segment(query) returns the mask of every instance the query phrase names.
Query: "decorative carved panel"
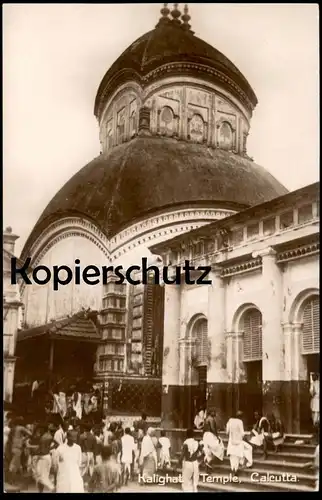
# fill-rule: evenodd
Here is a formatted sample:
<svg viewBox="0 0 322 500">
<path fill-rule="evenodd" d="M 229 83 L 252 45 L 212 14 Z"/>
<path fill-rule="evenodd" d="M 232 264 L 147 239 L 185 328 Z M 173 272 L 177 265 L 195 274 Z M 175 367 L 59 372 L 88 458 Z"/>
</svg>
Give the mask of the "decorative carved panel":
<svg viewBox="0 0 322 500">
<path fill-rule="evenodd" d="M 124 106 L 117 114 L 117 143 L 119 144 L 123 142 L 125 138 L 125 123 L 126 113 L 126 109 Z"/>
<path fill-rule="evenodd" d="M 171 137 L 177 134 L 177 124 L 178 122 L 171 107 L 167 106 L 166 106 L 160 110 L 159 117 L 159 131 L 161 135 L 163 135 Z"/>
<path fill-rule="evenodd" d="M 227 122 L 222 122 L 219 128 L 218 135 L 218 144 L 220 148 L 227 150 L 231 150 L 233 147 L 233 131 L 230 124 Z"/>
<path fill-rule="evenodd" d="M 113 135 L 113 120 L 112 118 L 107 122 L 106 129 L 106 148 L 107 150 L 111 148 L 112 147 Z"/>
<path fill-rule="evenodd" d="M 181 89 L 177 88 L 173 89 L 165 90 L 160 93 L 160 97 L 165 97 L 163 98 L 170 99 L 176 101 L 180 101 L 181 97 Z"/>
<path fill-rule="evenodd" d="M 187 89 L 187 102 L 199 106 L 206 108 L 210 108 L 211 106 L 211 94 L 200 90 L 189 88 L 191 89 Z"/>
<path fill-rule="evenodd" d="M 130 117 L 129 122 L 130 120 L 129 127 L 129 131 L 130 137 L 132 137 L 137 133 L 138 123 L 137 125 L 138 117 L 138 111 L 137 113 L 138 106 L 137 101 L 135 98 L 130 104 L 130 108 L 129 115 Z"/>
<path fill-rule="evenodd" d="M 222 98 L 217 97 L 216 100 L 216 107 L 217 111 L 235 115 L 236 114 L 236 110 L 235 109 L 232 105 Z"/>
<path fill-rule="evenodd" d="M 199 114 L 194 114 L 190 120 L 189 121 L 189 125 L 188 129 L 189 139 L 194 142 L 201 143 L 206 139 L 206 126 L 203 119 L 202 118 Z"/>
</svg>

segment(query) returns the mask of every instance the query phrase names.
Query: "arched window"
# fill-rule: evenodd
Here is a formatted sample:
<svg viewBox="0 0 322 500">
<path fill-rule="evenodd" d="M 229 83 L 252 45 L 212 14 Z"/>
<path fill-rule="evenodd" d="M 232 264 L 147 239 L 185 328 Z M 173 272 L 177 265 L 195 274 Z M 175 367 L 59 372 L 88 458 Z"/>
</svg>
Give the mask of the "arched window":
<svg viewBox="0 0 322 500">
<path fill-rule="evenodd" d="M 131 113 L 130 120 L 130 136 L 131 138 L 136 134 L 137 130 L 137 118 L 136 111 L 134 111 Z"/>
<path fill-rule="evenodd" d="M 162 135 L 173 136 L 176 131 L 175 121 L 174 114 L 171 108 L 167 106 L 161 110 L 160 117 L 160 132 Z"/>
<path fill-rule="evenodd" d="M 243 339 L 243 361 L 257 361 L 262 359 L 262 317 L 261 312 L 256 309 L 252 309 L 245 312 L 242 321 L 242 328 L 244 336 Z"/>
<path fill-rule="evenodd" d="M 314 296 L 307 301 L 304 307 L 303 312 L 303 319 L 302 342 L 302 354 L 306 355 L 309 354 L 319 353 L 320 348 L 319 327 L 319 296 Z"/>
<path fill-rule="evenodd" d="M 124 108 L 118 113 L 117 118 L 117 144 L 122 144 L 120 143 L 124 142 L 125 136 L 125 108 Z"/>
<path fill-rule="evenodd" d="M 106 147 L 108 151 L 112 146 L 113 134 L 113 132 L 112 121 L 107 125 L 106 142 Z"/>
<path fill-rule="evenodd" d="M 192 339 L 195 340 L 195 361 L 196 365 L 202 366 L 207 364 L 208 360 L 208 326 L 207 319 L 203 318 L 199 318 L 194 324 L 192 330 Z"/>
<path fill-rule="evenodd" d="M 204 139 L 204 133 L 205 127 L 204 122 L 201 116 L 197 114 L 195 114 L 191 119 L 189 125 L 189 134 L 190 138 L 193 142 L 202 143 Z"/>
<path fill-rule="evenodd" d="M 231 125 L 227 122 L 223 122 L 219 129 L 219 136 L 218 140 L 219 146 L 220 148 L 228 150 L 232 149 L 233 143 L 233 133 Z"/>
</svg>

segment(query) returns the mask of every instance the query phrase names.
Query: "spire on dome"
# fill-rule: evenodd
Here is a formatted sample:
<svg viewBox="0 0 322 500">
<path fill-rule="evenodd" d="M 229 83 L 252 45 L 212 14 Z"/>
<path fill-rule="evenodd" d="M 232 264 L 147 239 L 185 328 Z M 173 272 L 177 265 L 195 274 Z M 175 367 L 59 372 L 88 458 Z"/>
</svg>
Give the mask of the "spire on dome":
<svg viewBox="0 0 322 500">
<path fill-rule="evenodd" d="M 178 5 L 180 4 L 175 3 L 174 5 L 174 9 L 171 11 L 172 21 L 174 24 L 181 25 L 180 16 L 181 18 L 181 13 L 178 8 Z"/>
<path fill-rule="evenodd" d="M 170 12 L 170 10 L 167 3 L 164 3 L 163 7 L 160 12 L 162 15 L 162 16 L 159 20 L 158 24 L 155 26 L 158 27 L 165 24 L 170 22 L 169 16 Z"/>
<path fill-rule="evenodd" d="M 186 3 L 184 9 L 184 13 L 181 17 L 182 21 L 182 28 L 186 31 L 190 31 L 191 33 L 191 26 L 189 23 L 190 19 L 191 21 L 191 17 L 189 14 L 188 10 L 188 6 Z"/>
</svg>

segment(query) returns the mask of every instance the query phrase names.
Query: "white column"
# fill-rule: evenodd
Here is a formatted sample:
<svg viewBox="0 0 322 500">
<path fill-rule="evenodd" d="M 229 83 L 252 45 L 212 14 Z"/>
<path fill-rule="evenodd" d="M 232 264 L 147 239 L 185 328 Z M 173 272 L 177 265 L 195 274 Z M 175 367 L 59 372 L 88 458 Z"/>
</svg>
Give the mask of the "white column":
<svg viewBox="0 0 322 500">
<path fill-rule="evenodd" d="M 179 285 L 165 285 L 164 321 L 163 359 L 162 380 L 163 386 L 178 385 L 179 381 L 179 346 L 180 324 L 180 309 L 181 291 Z"/>
<path fill-rule="evenodd" d="M 293 323 L 293 380 L 298 380 L 307 381 L 307 367 L 304 358 L 301 353 L 301 339 L 303 324 L 301 323 Z"/>
<path fill-rule="evenodd" d="M 263 390 L 263 410 L 265 414 L 273 412 L 284 419 L 282 414 L 285 413 L 285 399 L 282 393 L 284 376 L 284 359 L 283 348 L 284 340 L 282 328 L 283 297 L 282 284 L 282 274 L 276 263 L 276 252 L 270 247 L 252 255 L 262 257 L 262 288 L 265 294 L 261 303 L 262 323 L 262 368 Z"/>
<path fill-rule="evenodd" d="M 265 292 L 265 296 L 262 305 L 262 341 L 263 363 L 263 381 L 280 381 L 284 379 L 283 339 L 281 318 L 282 319 L 283 304 L 282 281 L 282 274 L 276 263 L 276 252 L 270 247 L 255 254 L 262 258 L 262 287 Z"/>
<path fill-rule="evenodd" d="M 214 267 L 210 275 L 212 283 L 209 287 L 208 298 L 208 336 L 211 344 L 210 359 L 207 376 L 207 383 L 215 383 L 224 382 L 224 369 L 226 352 L 225 345 L 225 293 L 224 282 L 220 275 L 221 269 L 217 267 Z"/>
<path fill-rule="evenodd" d="M 284 380 L 286 381 L 297 380 L 294 377 L 293 356 L 294 358 L 293 347 L 293 325 L 289 323 L 282 324 L 283 331 L 284 345 Z"/>
</svg>

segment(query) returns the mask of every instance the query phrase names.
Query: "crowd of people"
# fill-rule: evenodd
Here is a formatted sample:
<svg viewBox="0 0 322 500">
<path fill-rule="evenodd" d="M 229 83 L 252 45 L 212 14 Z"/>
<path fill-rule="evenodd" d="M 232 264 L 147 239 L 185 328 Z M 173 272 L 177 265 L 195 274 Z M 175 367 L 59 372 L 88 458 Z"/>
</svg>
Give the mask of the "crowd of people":
<svg viewBox="0 0 322 500">
<path fill-rule="evenodd" d="M 131 426 L 123 426 L 122 422 L 113 422 L 106 418 L 98 424 L 88 419 L 80 420 L 74 412 L 70 417 L 53 422 L 27 422 L 20 416 L 6 415 L 4 430 L 4 452 L 5 478 L 7 483 L 15 486 L 20 485 L 22 490 L 26 487 L 25 481 L 34 482 L 39 492 L 75 493 L 82 492 L 116 492 L 130 481 L 153 478 L 158 470 L 170 468 L 174 456 L 171 456 L 171 442 L 162 429 L 158 438 L 155 429 L 149 425 L 145 414 Z M 268 449 L 278 452 L 285 438 L 282 422 L 273 415 L 266 417 L 255 411 L 254 422 L 251 432 L 244 432 L 243 414 L 239 411 L 228 420 L 226 427 L 228 442 L 226 450 L 217 430 L 215 410 L 211 410 L 208 414 L 201 409 L 194 421 L 195 429 L 188 429 L 181 450 L 179 465 L 182 470 L 182 489 L 186 492 L 196 492 L 198 488 L 200 466 L 202 462 L 208 472 L 224 460 L 225 450 L 230 462 L 231 474 L 238 477 L 240 467 L 250 468 L 253 464 L 253 452 L 255 448 L 262 450 L 263 458 L 267 458 Z M 202 438 L 196 438 L 196 430 L 202 431 Z M 139 484 L 144 485 L 145 481 L 138 480 Z"/>
<path fill-rule="evenodd" d="M 140 474 L 147 476 L 153 475 L 158 468 L 170 467 L 170 440 L 166 437 L 165 432 L 161 430 L 161 437 L 157 439 L 153 428 L 148 426 L 147 417 L 143 414 L 141 420 L 134 422 L 132 427 L 123 427 L 122 422 L 110 422 L 106 418 L 98 425 L 89 420 L 80 420 L 74 412 L 71 417 L 45 423 L 37 422 L 27 422 L 20 416 L 15 416 L 9 413 L 6 415 L 4 429 L 4 459 L 6 484 L 22 488 L 28 488 L 27 483 L 35 482 L 38 492 L 76 493 L 83 492 L 112 492 L 116 491 Z"/>
</svg>

